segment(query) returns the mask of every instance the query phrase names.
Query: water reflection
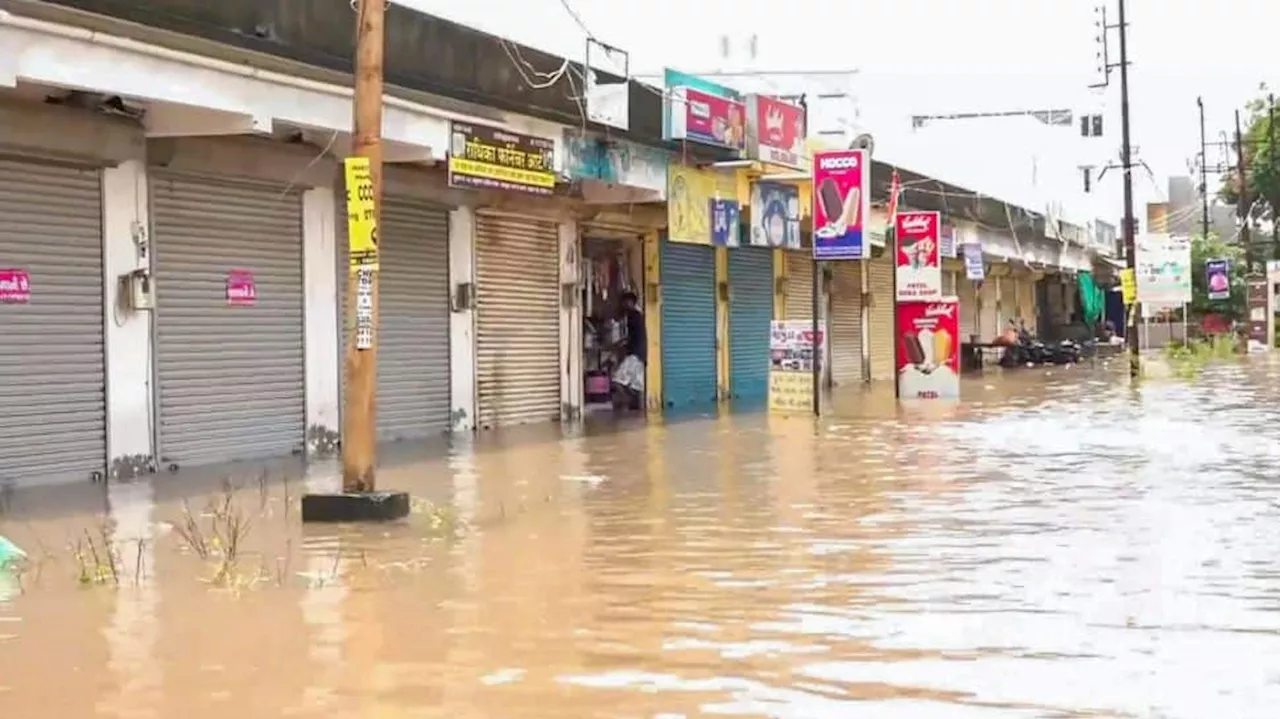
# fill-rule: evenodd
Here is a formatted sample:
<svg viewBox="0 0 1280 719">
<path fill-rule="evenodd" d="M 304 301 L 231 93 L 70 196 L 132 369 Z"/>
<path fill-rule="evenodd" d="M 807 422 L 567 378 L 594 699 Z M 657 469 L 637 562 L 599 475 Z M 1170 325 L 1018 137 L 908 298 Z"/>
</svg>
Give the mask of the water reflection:
<svg viewBox="0 0 1280 719">
<path fill-rule="evenodd" d="M 1194 383 L 1154 382 L 1133 389 L 1107 368 L 1022 372 L 966 379 L 960 404 L 899 407 L 885 389 L 841 393 L 822 420 L 746 414 L 567 435 L 537 430 L 457 442 L 448 453 L 406 449 L 387 455 L 382 483 L 411 490 L 419 502 L 411 523 L 392 527 L 300 527 L 295 506 L 301 492 L 335 487 L 338 467 L 318 464 L 290 482 L 249 473 L 229 495 L 221 486 L 180 479 L 111 486 L 97 496 L 49 507 L 16 494 L 0 528 L 37 559 L 0 607 L 0 716 L 239 717 L 755 717 L 1270 717 L 1280 686 L 1268 658 L 1279 651 L 1280 491 L 1270 479 L 1280 446 L 1279 365 L 1262 361 L 1213 369 Z M 191 521 L 207 529 L 228 497 L 249 526 L 229 573 L 223 549 L 198 552 L 184 536 Z M 117 558 L 115 573 L 85 581 L 74 550 L 99 535 Z"/>
</svg>

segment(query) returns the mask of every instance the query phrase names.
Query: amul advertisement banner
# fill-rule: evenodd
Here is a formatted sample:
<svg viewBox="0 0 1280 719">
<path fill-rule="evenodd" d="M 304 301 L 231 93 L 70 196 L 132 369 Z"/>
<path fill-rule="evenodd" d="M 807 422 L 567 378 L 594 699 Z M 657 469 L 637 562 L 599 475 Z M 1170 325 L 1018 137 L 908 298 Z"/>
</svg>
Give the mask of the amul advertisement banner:
<svg viewBox="0 0 1280 719">
<path fill-rule="evenodd" d="M 806 114 L 804 108 L 763 95 L 749 95 L 747 99 L 747 156 L 765 163 L 803 170 L 808 156 L 805 146 L 806 134 Z"/>
<path fill-rule="evenodd" d="M 931 301 L 900 302 L 896 305 L 897 327 L 896 361 L 898 376 L 898 395 L 900 399 L 938 399 L 959 397 L 960 356 L 959 339 L 959 300 L 954 297 L 946 297 Z"/>
<path fill-rule="evenodd" d="M 896 298 L 898 302 L 940 299 L 942 295 L 942 278 L 940 248 L 941 214 L 933 211 L 903 211 L 897 215 L 895 225 L 896 265 Z"/>
<path fill-rule="evenodd" d="M 813 158 L 813 256 L 819 260 L 857 260 L 869 256 L 868 234 L 870 214 L 870 156 L 864 149 L 816 152 Z"/>
</svg>

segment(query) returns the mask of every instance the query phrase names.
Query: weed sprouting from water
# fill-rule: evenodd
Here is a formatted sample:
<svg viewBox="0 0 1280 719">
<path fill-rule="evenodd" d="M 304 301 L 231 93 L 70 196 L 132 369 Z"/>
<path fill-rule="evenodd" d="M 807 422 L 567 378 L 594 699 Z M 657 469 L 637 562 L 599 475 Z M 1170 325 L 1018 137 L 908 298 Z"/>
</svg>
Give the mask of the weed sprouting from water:
<svg viewBox="0 0 1280 719">
<path fill-rule="evenodd" d="M 1232 336 L 1214 336 L 1207 339 L 1192 340 L 1187 343 L 1170 344 L 1162 352 L 1162 358 L 1167 364 L 1172 375 L 1181 379 L 1195 379 L 1210 365 L 1229 360 L 1237 356 L 1237 344 Z M 1144 375 L 1149 369 L 1144 365 Z"/>
<path fill-rule="evenodd" d="M 241 583 L 239 566 L 242 547 L 252 528 L 252 520 L 246 516 L 236 499 L 234 487 L 227 483 L 221 495 L 210 500 L 202 512 L 194 513 L 187 502 L 183 502 L 182 520 L 173 529 L 187 549 L 201 559 L 213 563 L 214 567 L 211 583 L 222 587 Z"/>
</svg>

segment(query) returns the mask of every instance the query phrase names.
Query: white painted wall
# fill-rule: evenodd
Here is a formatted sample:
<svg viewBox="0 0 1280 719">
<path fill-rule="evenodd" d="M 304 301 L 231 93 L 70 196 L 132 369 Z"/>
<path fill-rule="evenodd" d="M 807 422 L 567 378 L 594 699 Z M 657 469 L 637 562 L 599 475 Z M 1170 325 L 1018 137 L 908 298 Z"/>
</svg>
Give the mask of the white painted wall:
<svg viewBox="0 0 1280 719">
<path fill-rule="evenodd" d="M 104 281 L 107 437 L 108 465 L 122 457 L 137 455 L 153 456 L 152 352 L 151 332 L 152 316 L 149 311 L 131 312 L 125 309 L 121 298 L 119 276 L 150 266 L 147 180 L 143 163 L 132 160 L 104 170 L 102 178 L 104 255 Z"/>
<path fill-rule="evenodd" d="M 582 319 L 582 309 L 578 301 L 570 307 L 565 307 L 562 301 L 560 309 L 560 351 L 562 420 L 571 421 L 581 417 L 584 395 L 582 368 L 583 354 Z M 578 224 L 574 220 L 558 224 L 558 252 L 560 260 L 559 272 L 561 287 L 567 283 L 577 284 L 580 280 L 580 253 Z"/>
<path fill-rule="evenodd" d="M 303 238 L 305 303 L 304 307 L 305 341 L 306 422 L 309 444 L 314 430 L 340 432 L 340 377 L 338 297 L 338 267 L 336 251 L 336 211 L 334 190 L 329 187 L 316 187 L 303 192 Z"/>
<path fill-rule="evenodd" d="M 460 309 L 454 305 L 458 286 L 467 283 L 475 284 L 474 248 L 475 244 L 475 209 L 463 206 L 451 211 L 449 217 L 449 276 L 451 309 L 450 325 L 451 429 L 456 432 L 474 430 L 477 407 L 475 340 L 475 308 Z"/>
</svg>

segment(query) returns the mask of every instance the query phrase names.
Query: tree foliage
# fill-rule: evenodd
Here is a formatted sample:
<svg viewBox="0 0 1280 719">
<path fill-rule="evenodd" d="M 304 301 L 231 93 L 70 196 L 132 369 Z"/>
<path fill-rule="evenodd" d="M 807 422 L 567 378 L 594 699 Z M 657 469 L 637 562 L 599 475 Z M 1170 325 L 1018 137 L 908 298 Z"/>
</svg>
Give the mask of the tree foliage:
<svg viewBox="0 0 1280 719">
<path fill-rule="evenodd" d="M 1236 245 L 1230 245 L 1212 233 L 1208 238 L 1198 235 L 1192 238 L 1191 256 L 1192 301 L 1191 308 L 1194 317 L 1212 313 L 1220 313 L 1232 320 L 1244 320 L 1246 315 L 1246 287 L 1243 249 Z M 1209 300 L 1205 269 L 1207 260 L 1225 259 L 1229 261 L 1230 297 L 1225 300 Z"/>
<path fill-rule="evenodd" d="M 1246 168 L 1247 182 L 1244 188 L 1244 202 L 1252 208 L 1251 217 L 1256 220 L 1273 221 L 1280 216 L 1280 128 L 1280 99 L 1263 83 L 1259 88 L 1259 95 L 1246 104 L 1246 113 L 1242 121 L 1244 163 Z M 1227 203 L 1236 204 L 1241 201 L 1241 184 L 1233 163 L 1233 169 L 1223 175 L 1219 196 Z M 1236 153 L 1236 140 L 1233 129 L 1231 141 L 1232 155 Z M 1271 125 L 1274 116 L 1276 124 L 1274 137 Z"/>
</svg>

